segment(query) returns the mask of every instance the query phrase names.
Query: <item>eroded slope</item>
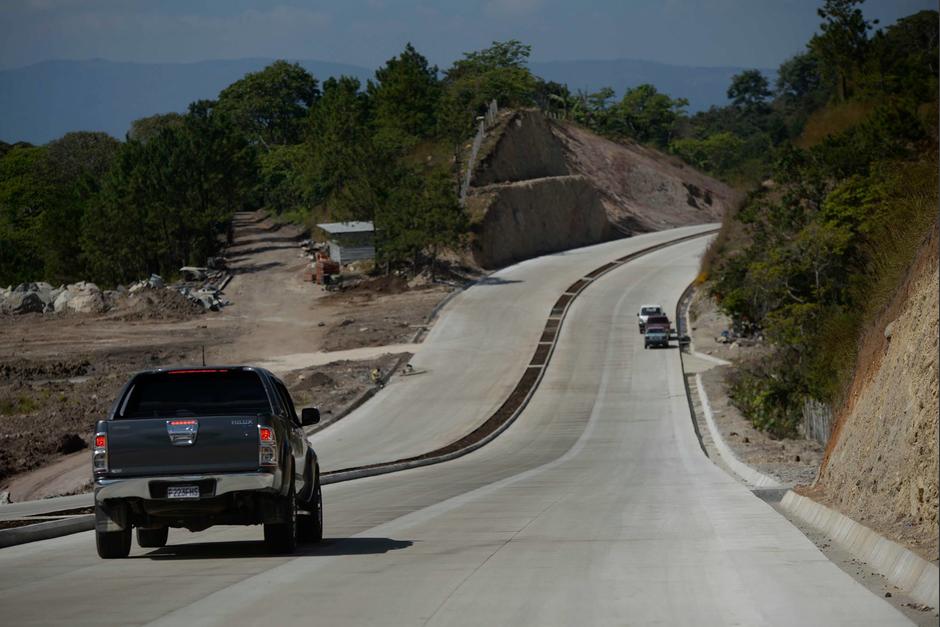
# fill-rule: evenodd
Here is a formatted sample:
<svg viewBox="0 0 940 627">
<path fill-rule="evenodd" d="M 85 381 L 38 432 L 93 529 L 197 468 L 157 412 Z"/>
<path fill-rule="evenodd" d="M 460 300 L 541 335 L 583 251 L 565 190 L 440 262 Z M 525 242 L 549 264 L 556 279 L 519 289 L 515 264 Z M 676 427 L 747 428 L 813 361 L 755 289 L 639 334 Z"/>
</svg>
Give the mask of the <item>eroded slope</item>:
<svg viewBox="0 0 940 627">
<path fill-rule="evenodd" d="M 847 402 L 839 416 L 819 478 L 810 495 L 874 529 L 889 536 L 936 563 L 938 556 L 938 380 L 938 334 L 940 330 L 940 306 L 938 302 L 938 239 L 936 228 L 921 250 L 911 271 L 886 311 L 862 339 L 856 371 Z"/>
</svg>

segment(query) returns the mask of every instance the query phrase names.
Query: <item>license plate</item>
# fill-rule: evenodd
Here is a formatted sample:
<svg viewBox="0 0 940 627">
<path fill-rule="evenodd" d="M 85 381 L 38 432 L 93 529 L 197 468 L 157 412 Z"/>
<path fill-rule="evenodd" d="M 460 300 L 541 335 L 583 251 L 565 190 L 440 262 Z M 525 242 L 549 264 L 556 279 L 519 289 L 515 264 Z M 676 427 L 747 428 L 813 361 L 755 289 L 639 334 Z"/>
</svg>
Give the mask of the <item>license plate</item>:
<svg viewBox="0 0 940 627">
<path fill-rule="evenodd" d="M 200 494 L 199 486 L 169 486 L 167 489 L 167 498 L 176 499 L 199 499 Z"/>
</svg>

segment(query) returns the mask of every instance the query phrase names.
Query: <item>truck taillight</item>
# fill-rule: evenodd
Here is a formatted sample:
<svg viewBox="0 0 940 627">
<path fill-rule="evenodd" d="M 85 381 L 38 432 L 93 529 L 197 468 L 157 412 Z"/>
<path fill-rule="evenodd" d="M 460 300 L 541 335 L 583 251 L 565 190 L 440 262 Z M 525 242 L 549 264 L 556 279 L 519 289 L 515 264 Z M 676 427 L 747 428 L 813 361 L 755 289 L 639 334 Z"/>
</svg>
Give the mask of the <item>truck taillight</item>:
<svg viewBox="0 0 940 627">
<path fill-rule="evenodd" d="M 259 464 L 262 466 L 277 466 L 277 451 L 276 438 L 273 429 L 267 427 L 259 426 Z"/>
<path fill-rule="evenodd" d="M 107 433 L 97 433 L 94 438 L 93 463 L 93 471 L 95 475 L 107 474 L 108 470 Z"/>
</svg>

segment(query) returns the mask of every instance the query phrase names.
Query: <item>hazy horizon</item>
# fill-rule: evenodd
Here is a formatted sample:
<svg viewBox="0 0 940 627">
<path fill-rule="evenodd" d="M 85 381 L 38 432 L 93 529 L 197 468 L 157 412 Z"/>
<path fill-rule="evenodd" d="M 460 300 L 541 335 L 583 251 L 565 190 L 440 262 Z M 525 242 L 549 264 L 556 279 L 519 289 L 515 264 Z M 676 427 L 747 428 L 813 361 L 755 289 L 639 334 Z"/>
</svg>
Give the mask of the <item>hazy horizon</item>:
<svg viewBox="0 0 940 627">
<path fill-rule="evenodd" d="M 817 0 L 591 0 L 574 6 L 561 0 L 491 0 L 414 3 L 401 0 L 352 0 L 339 4 L 298 0 L 281 0 L 275 4 L 258 0 L 207 1 L 195 6 L 186 0 L 10 0 L 0 10 L 0 70 L 17 69 L 45 61 L 106 59 L 115 62 L 156 63 L 197 63 L 202 61 L 265 58 L 307 59 L 374 69 L 399 52 L 409 41 L 432 62 L 445 69 L 464 52 L 488 46 L 494 40 L 518 39 L 532 46 L 532 62 L 639 60 L 669 65 L 710 68 L 731 67 L 775 68 L 785 59 L 799 52 L 818 27 Z M 925 0 L 870 0 L 861 6 L 869 19 L 879 19 L 882 27 L 919 10 L 936 8 L 936 3 Z"/>
</svg>

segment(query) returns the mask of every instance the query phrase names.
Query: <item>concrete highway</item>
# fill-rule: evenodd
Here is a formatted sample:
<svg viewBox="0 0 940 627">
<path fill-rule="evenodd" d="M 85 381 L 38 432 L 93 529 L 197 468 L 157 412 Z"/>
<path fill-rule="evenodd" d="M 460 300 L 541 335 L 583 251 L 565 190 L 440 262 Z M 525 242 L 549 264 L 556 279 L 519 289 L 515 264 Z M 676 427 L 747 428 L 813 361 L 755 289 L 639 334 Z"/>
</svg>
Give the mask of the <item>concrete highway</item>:
<svg viewBox="0 0 940 627">
<path fill-rule="evenodd" d="M 91 532 L 0 550 L 0 609 L 5 624 L 328 625 L 647 625 L 908 625 L 906 618 L 831 563 L 795 527 L 704 457 L 692 429 L 677 350 L 644 350 L 633 315 L 641 303 L 658 301 L 672 310 L 682 289 L 694 277 L 705 239 L 669 246 L 617 269 L 590 285 L 572 306 L 543 382 L 518 420 L 492 444 L 453 462 L 324 487 L 327 540 L 290 557 L 265 556 L 259 528 L 221 527 L 197 534 L 173 530 L 165 550 L 133 549 L 130 560 L 99 561 Z M 489 410 L 476 409 L 469 391 L 452 405 L 460 418 L 450 418 L 444 391 L 436 401 L 414 393 L 412 416 L 433 416 L 421 409 L 426 402 L 439 407 L 446 428 L 428 430 L 424 447 L 419 434 L 400 436 L 392 427 L 360 428 L 352 415 L 343 438 L 359 433 L 360 449 L 326 430 L 317 440 L 326 467 L 329 450 L 362 464 L 386 443 L 389 450 L 423 452 L 450 430 L 469 431 L 474 410 L 485 417 L 501 399 L 494 388 L 477 399 Z M 501 353 L 510 370 L 528 361 L 551 302 L 571 281 L 611 258 L 627 254 L 622 241 L 546 292 L 542 305 L 526 310 L 527 292 L 514 293 L 515 303 L 487 325 L 515 325 L 526 315 L 536 316 L 534 335 L 519 325 L 531 345 L 514 344 Z M 454 299 L 429 340 L 476 326 L 455 321 L 465 313 L 460 299 Z M 525 284 L 537 293 L 544 277 L 534 274 L 519 283 L 491 284 L 493 290 Z M 452 356 L 474 382 L 473 350 Z M 384 398 L 391 404 L 395 385 L 369 403 L 378 417 Z M 387 418 L 408 431 L 424 426 L 396 415 Z M 506 274 L 560 258 L 556 256 L 522 264 Z M 471 343 L 485 342 L 485 332 L 465 332 Z M 560 257 L 592 254 L 588 249 Z"/>
<path fill-rule="evenodd" d="M 411 362 L 416 370 L 428 371 L 422 375 L 396 378 L 369 403 L 311 438 L 326 471 L 416 456 L 455 441 L 486 420 L 512 392 L 532 356 L 551 309 L 557 298 L 575 281 L 609 261 L 671 239 L 702 232 L 719 225 L 705 225 L 656 232 L 524 261 L 496 272 L 450 301 Z"/>
</svg>

